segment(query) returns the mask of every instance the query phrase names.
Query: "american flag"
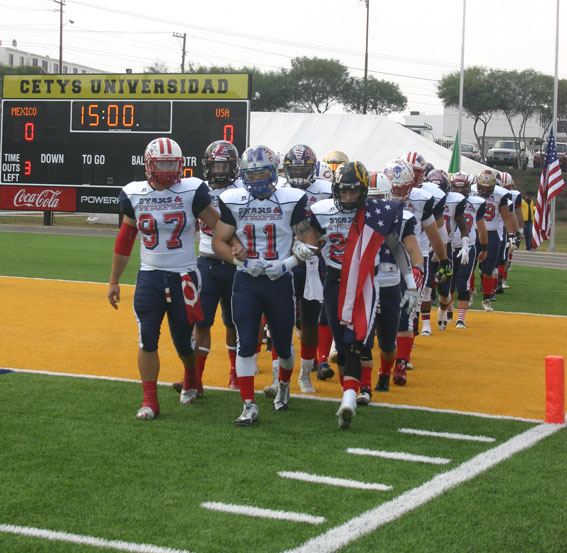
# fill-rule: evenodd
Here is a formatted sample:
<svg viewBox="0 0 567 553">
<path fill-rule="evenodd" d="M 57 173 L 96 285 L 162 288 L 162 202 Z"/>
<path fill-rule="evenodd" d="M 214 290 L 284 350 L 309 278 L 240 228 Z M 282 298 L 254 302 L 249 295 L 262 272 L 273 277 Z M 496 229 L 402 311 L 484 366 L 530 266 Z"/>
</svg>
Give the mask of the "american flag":
<svg viewBox="0 0 567 553">
<path fill-rule="evenodd" d="M 553 132 L 551 128 L 549 136 L 547 147 L 543 163 L 538 193 L 533 226 L 532 244 L 537 247 L 544 241 L 550 238 L 550 219 L 549 204 L 552 199 L 565 189 L 565 183 L 563 179 L 559 162 Z"/>
<path fill-rule="evenodd" d="M 369 198 L 364 206 L 359 209 L 356 214 L 348 234 L 341 271 L 341 278 L 339 290 L 338 317 L 342 325 L 346 326 L 355 332 L 357 341 L 365 341 L 372 330 L 375 316 L 377 293 L 374 288 L 374 272 L 377 254 L 386 236 L 395 230 L 399 231 L 398 226 L 402 219 L 402 205 L 396 202 L 385 201 L 378 198 Z"/>
</svg>

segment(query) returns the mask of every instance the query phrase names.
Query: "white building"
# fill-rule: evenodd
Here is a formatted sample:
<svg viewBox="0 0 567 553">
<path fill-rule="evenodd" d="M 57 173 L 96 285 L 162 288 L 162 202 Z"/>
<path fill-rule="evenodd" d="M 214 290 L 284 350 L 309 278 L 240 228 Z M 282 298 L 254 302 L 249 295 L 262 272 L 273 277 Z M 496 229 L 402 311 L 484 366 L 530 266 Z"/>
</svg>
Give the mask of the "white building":
<svg viewBox="0 0 567 553">
<path fill-rule="evenodd" d="M 15 67 L 26 66 L 39 67 L 46 73 L 60 73 L 59 68 L 59 59 L 53 59 L 48 56 L 44 56 L 20 50 L 15 46 L 11 47 L 0 46 L 0 65 Z M 103 73 L 98 69 L 70 62 L 63 60 L 63 67 L 62 73 L 67 74 Z"/>
</svg>

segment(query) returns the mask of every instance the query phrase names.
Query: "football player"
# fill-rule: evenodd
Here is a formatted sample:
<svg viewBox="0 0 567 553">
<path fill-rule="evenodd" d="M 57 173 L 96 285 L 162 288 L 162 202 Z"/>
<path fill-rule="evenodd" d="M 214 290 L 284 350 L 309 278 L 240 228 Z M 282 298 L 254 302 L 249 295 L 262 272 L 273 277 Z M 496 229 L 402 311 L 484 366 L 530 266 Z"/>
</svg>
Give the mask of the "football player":
<svg viewBox="0 0 567 553">
<path fill-rule="evenodd" d="M 348 285 L 353 267 L 352 261 L 346 268 L 343 264 L 346 250 L 351 249 L 356 245 L 360 228 L 369 212 L 376 213 L 384 220 L 378 220 L 384 227 L 383 232 L 388 244 L 408 281 L 408 290 L 402 299 L 402 305 L 409 304 L 412 310 L 417 303 L 417 294 L 412 272 L 406 257 L 405 251 L 396 233 L 401 223 L 401 207 L 393 202 L 385 202 L 377 198 L 368 199 L 368 173 L 361 161 L 346 162 L 336 170 L 333 188 L 333 198 L 316 202 L 311 209 L 311 224 L 320 237 L 327 235 L 322 251 L 327 267 L 324 285 L 324 305 L 337 350 L 337 359 L 343 392 L 341 404 L 337 412 L 339 427 L 343 429 L 349 428 L 356 413 L 356 397 L 360 384 L 363 366 L 371 363 L 370 345 L 366 343 L 369 336 L 374 330 L 372 316 L 365 330 L 365 336 L 360 336 L 353 321 L 363 314 L 356 311 L 361 304 L 355 301 L 353 288 Z M 373 308 L 365 302 L 376 298 L 375 282 L 372 290 L 365 288 L 364 304 L 367 313 L 373 313 Z M 376 238 L 357 253 L 360 257 L 370 245 L 379 247 L 380 241 Z M 372 268 L 375 276 L 379 260 L 378 248 L 372 262 Z M 352 306 L 352 314 L 348 312 L 345 306 Z M 360 273 L 357 282 L 361 282 Z"/>
<path fill-rule="evenodd" d="M 198 178 L 183 178 L 183 157 L 179 145 L 169 138 L 157 138 L 149 143 L 144 153 L 146 181 L 131 182 L 120 191 L 119 200 L 123 221 L 115 242 L 107 296 L 111 305 L 117 310 L 120 299 L 119 280 L 128 263 L 137 233 L 141 235 L 140 253 L 141 265 L 137 278 L 134 299 L 134 308 L 139 330 L 138 364 L 143 390 L 143 402 L 135 417 L 151 421 L 160 413 L 157 391 L 159 368 L 158 345 L 161 323 L 167 312 L 171 335 L 178 354 L 185 367 L 184 383 L 180 396 L 180 404 L 193 404 L 198 393 L 198 379 L 196 371 L 196 359 L 192 345 L 192 334 L 194 323 L 202 318 L 199 297 L 200 280 L 194 244 L 197 220 L 202 220 L 213 229 L 220 215 L 212 206 L 206 184 Z"/>
<path fill-rule="evenodd" d="M 326 154 L 323 160 L 330 168 L 334 177 L 337 168 L 344 163 L 349 162 L 349 158 L 347 154 L 343 152 L 338 150 L 334 150 Z"/>
<path fill-rule="evenodd" d="M 238 268 L 234 277 L 232 300 L 233 319 L 237 329 L 238 343 L 236 370 L 240 392 L 244 404 L 242 414 L 234 421 L 237 426 L 249 426 L 258 419 L 258 408 L 254 401 L 254 376 L 257 372 L 256 354 L 259 330 L 263 314 L 270 329 L 272 344 L 278 355 L 280 369 L 277 395 L 272 403 L 275 411 L 287 410 L 290 396 L 290 383 L 294 362 L 291 349 L 295 314 L 292 269 L 313 255 L 317 248 L 311 248 L 301 240 L 316 244 L 313 231 L 307 221 L 307 195 L 300 188 L 282 187 L 276 190 L 278 161 L 275 153 L 268 146 L 258 145 L 247 149 L 241 157 L 241 176 L 245 189 L 224 190 L 219 199 L 221 217 L 216 226 L 212 242 L 213 252 L 227 262 L 236 264 Z M 241 244 L 230 245 L 235 235 Z"/>
</svg>

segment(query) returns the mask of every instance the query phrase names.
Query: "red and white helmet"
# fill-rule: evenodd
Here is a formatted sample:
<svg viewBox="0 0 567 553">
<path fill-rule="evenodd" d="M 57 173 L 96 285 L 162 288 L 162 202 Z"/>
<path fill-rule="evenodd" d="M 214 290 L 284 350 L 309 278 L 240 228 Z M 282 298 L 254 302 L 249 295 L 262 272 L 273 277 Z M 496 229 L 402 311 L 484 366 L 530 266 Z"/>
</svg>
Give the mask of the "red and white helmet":
<svg viewBox="0 0 567 553">
<path fill-rule="evenodd" d="M 146 148 L 144 155 L 146 178 L 150 184 L 162 187 L 169 187 L 179 182 L 183 175 L 183 158 L 180 146 L 176 142 L 169 138 L 162 137 L 152 140 Z"/>
<path fill-rule="evenodd" d="M 375 196 L 387 200 L 392 200 L 392 184 L 388 177 L 384 173 L 380 172 L 375 172 L 370 175 L 370 179 L 369 183 L 368 194 L 370 196 Z"/>
<path fill-rule="evenodd" d="M 391 183 L 392 189 L 392 199 L 396 201 L 403 202 L 409 197 L 415 177 L 412 167 L 405 159 L 397 159 L 390 162 L 385 168 L 384 173 Z"/>
<path fill-rule="evenodd" d="M 426 166 L 426 162 L 424 158 L 420 153 L 416 152 L 408 152 L 401 157 L 405 160 L 410 164 L 413 170 L 414 174 L 414 186 L 419 187 L 423 181 L 425 174 Z"/>
<path fill-rule="evenodd" d="M 316 179 L 324 180 L 332 182 L 333 178 L 333 173 L 331 169 L 327 163 L 323 161 L 317 161 L 317 168 L 315 176 Z"/>
<path fill-rule="evenodd" d="M 451 191 L 462 193 L 466 197 L 469 195 L 472 182 L 471 175 L 462 172 L 458 172 L 451 175 L 450 180 Z"/>
<path fill-rule="evenodd" d="M 500 175 L 500 179 L 503 187 L 504 187 L 509 190 L 511 190 L 515 188 L 514 181 L 510 173 L 506 172 L 501 172 Z"/>
</svg>

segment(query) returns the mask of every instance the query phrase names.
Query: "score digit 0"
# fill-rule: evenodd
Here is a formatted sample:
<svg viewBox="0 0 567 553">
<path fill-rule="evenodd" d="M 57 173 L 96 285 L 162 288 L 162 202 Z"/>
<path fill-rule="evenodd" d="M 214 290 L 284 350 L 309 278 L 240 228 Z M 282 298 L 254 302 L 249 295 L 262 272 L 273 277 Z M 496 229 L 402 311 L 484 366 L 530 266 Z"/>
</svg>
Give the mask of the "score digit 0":
<svg viewBox="0 0 567 553">
<path fill-rule="evenodd" d="M 34 139 L 34 133 L 35 129 L 34 124 L 33 122 L 27 122 L 24 127 L 24 137 L 25 141 L 33 141 Z"/>
<path fill-rule="evenodd" d="M 233 143 L 234 135 L 234 129 L 233 125 L 229 124 L 225 125 L 224 124 L 223 133 L 223 140 Z"/>
</svg>

